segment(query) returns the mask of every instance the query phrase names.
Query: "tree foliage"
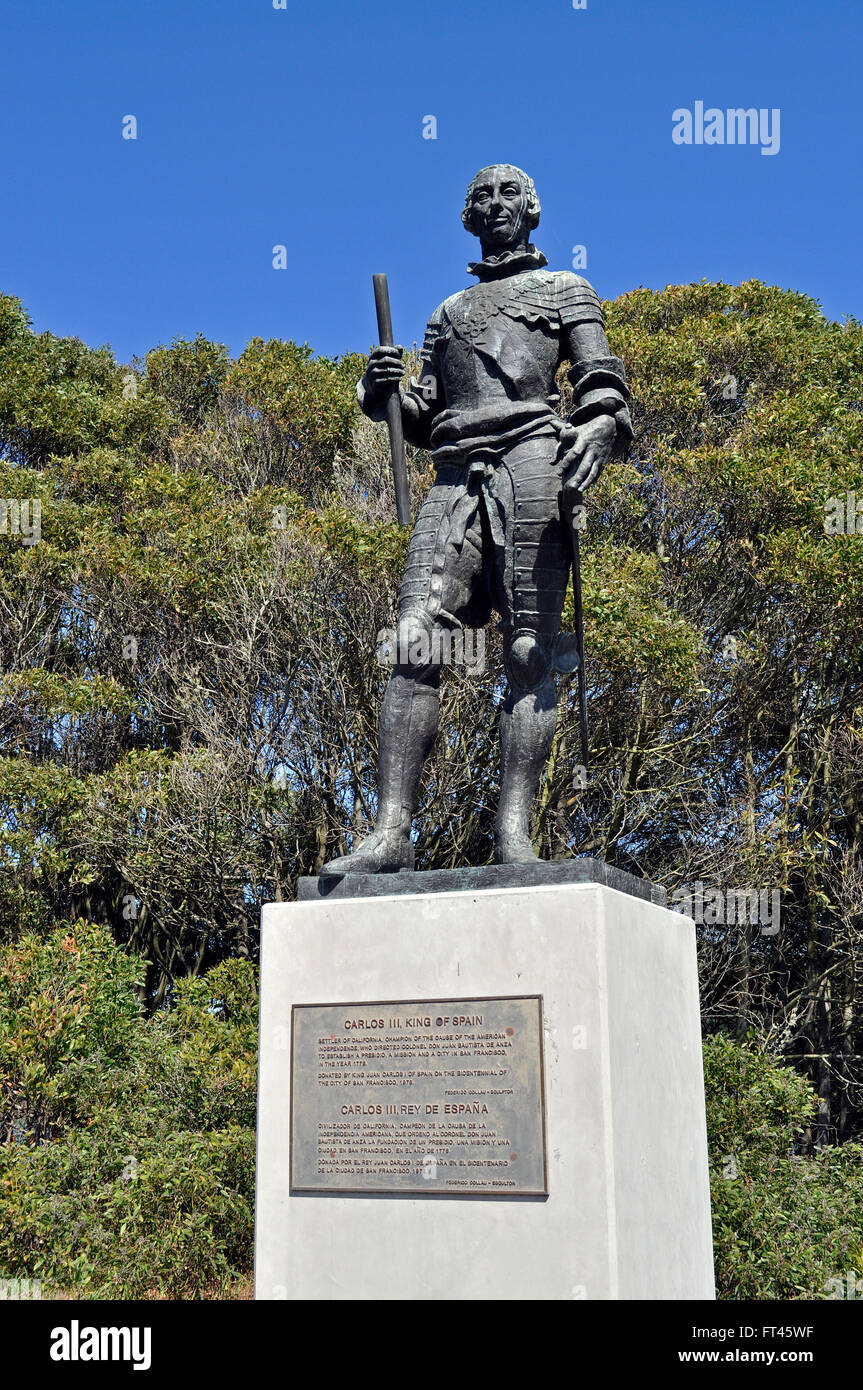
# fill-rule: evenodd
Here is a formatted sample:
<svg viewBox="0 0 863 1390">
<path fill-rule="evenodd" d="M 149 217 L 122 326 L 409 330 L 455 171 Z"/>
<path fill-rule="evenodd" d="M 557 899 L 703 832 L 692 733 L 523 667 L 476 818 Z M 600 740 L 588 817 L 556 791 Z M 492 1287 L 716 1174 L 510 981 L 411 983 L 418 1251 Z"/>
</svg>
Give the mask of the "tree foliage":
<svg viewBox="0 0 863 1390">
<path fill-rule="evenodd" d="M 305 344 L 254 340 L 236 360 L 218 343 L 178 340 L 125 367 L 108 350 L 34 331 L 20 303 L 0 296 L 0 496 L 41 503 L 41 540 L 31 545 L 8 524 L 0 539 L 0 942 L 49 941 L 57 923 L 85 922 L 109 935 L 135 965 L 134 996 L 155 1019 L 195 981 L 207 988 L 214 968 L 255 962 L 261 903 L 292 897 L 297 880 L 365 833 L 374 814 L 377 719 L 387 670 L 377 659 L 378 634 L 391 625 L 408 536 L 395 525 L 385 432 L 360 416 L 353 391 L 363 358 L 317 358 Z M 574 685 L 562 676 L 560 725 L 534 816 L 535 843 L 545 856 L 594 855 L 679 892 L 776 889 L 782 899 L 779 930 L 715 913 L 698 924 L 706 1028 L 745 1043 L 753 1031 L 812 1084 L 819 1098 L 794 1144 L 815 1155 L 861 1133 L 863 1033 L 857 997 L 863 909 L 863 546 L 856 528 L 830 532 L 824 513 L 857 489 L 863 430 L 863 328 L 828 321 L 808 297 L 754 282 L 636 290 L 605 307 L 612 350 L 625 360 L 633 391 L 634 444 L 590 492 L 582 551 L 592 769 L 586 788 L 573 774 L 579 759 Z M 498 773 L 497 725 L 502 695 L 499 636 L 489 629 L 484 671 L 453 668 L 444 683 L 441 732 L 424 777 L 417 837 L 419 867 L 489 862 Z M 414 509 L 432 481 L 428 455 L 408 450 Z M 51 1128 L 53 1098 L 33 1122 Z"/>
<path fill-rule="evenodd" d="M 46 1289 L 93 1297 L 196 1297 L 223 1293 L 251 1269 L 254 1196 L 254 1144 L 257 1000 L 254 968 L 249 962 L 225 961 L 209 972 L 206 981 L 189 978 L 178 983 L 176 1006 L 146 1019 L 137 996 L 142 962 L 118 948 L 105 928 L 78 919 L 44 938 L 28 935 L 0 951 L 0 1267 L 12 1277 L 40 1280 Z"/>
<path fill-rule="evenodd" d="M 804 1139 L 815 1118 L 819 1099 L 803 1077 L 777 1062 L 752 1042 L 740 1046 L 721 1033 L 707 1039 L 704 1052 L 717 1296 L 732 1299 L 805 1299 L 842 1297 L 855 1288 L 863 1266 L 863 1147 L 856 1143 L 820 1148 L 810 1155 L 802 1152 Z"/>
<path fill-rule="evenodd" d="M 6 1277 L 41 1280 L 45 1289 L 98 1298 L 224 1296 L 250 1281 L 252 1252 L 257 1005 L 255 968 L 249 961 L 225 960 L 206 974 L 177 982 L 174 1005 L 148 1017 L 139 1000 L 141 962 L 117 946 L 107 929 L 78 919 L 45 936 L 29 933 L 0 950 L 0 1265 Z M 857 1144 L 800 1152 L 818 1100 L 806 1080 L 751 1042 L 741 1046 L 721 1033 L 707 1039 L 704 1054 L 717 1281 L 720 1298 L 833 1298 L 854 1285 L 863 1267 L 863 1149 Z"/>
</svg>

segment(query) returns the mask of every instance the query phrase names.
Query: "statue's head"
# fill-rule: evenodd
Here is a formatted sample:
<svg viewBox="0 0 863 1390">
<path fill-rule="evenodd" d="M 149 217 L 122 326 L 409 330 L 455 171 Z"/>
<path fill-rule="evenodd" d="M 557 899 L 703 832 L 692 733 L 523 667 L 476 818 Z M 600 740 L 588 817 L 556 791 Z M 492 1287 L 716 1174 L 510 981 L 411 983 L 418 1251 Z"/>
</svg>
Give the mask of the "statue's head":
<svg viewBox="0 0 863 1390">
<path fill-rule="evenodd" d="M 462 215 L 463 226 L 481 239 L 483 247 L 498 251 L 527 242 L 530 232 L 538 225 L 540 217 L 540 204 L 532 179 L 520 169 L 508 164 L 496 164 L 482 169 L 475 176 L 468 189 Z"/>
</svg>

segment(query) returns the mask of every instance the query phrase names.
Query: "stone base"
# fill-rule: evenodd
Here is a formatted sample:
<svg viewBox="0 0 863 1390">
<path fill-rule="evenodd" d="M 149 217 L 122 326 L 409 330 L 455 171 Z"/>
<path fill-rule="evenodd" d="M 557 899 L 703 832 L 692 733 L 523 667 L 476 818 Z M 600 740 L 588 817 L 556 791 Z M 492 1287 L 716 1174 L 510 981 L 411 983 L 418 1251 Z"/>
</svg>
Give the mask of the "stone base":
<svg viewBox="0 0 863 1390">
<path fill-rule="evenodd" d="M 597 859 L 585 856 L 579 858 L 452 869 L 373 874 L 351 873 L 338 876 L 325 874 L 300 878 L 298 884 L 298 901 L 308 901 L 323 898 L 398 896 L 498 888 L 542 886 L 569 883 L 596 883 L 663 906 L 667 903 L 666 889 L 643 878 L 639 878 Z"/>
<path fill-rule="evenodd" d="M 601 884 L 569 883 L 384 897 L 334 897 L 263 908 L 256 1237 L 256 1297 L 260 1299 L 505 1300 L 560 1299 L 711 1299 L 714 1295 L 706 1137 L 694 928 L 691 919 Z M 290 1194 L 290 1049 L 284 1046 L 293 1004 L 538 995 L 544 999 L 548 1197 Z"/>
</svg>

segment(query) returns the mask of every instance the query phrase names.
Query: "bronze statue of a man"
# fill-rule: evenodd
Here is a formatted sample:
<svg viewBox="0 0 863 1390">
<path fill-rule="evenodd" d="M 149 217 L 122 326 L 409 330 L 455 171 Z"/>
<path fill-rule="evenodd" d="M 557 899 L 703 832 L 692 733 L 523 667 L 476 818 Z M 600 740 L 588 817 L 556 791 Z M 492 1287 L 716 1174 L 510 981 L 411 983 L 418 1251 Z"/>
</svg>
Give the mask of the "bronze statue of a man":
<svg viewBox="0 0 863 1390">
<path fill-rule="evenodd" d="M 609 459 L 624 452 L 632 435 L 624 364 L 609 352 L 598 295 L 583 277 L 568 271 L 553 272 L 528 237 L 539 221 L 540 205 L 532 179 L 510 164 L 481 169 L 468 189 L 461 220 L 481 242 L 482 258 L 467 268 L 480 282 L 446 299 L 427 323 L 420 378 L 399 394 L 404 434 L 409 443 L 432 449 L 437 475 L 416 520 L 399 598 L 396 663 L 385 693 L 379 735 L 379 805 L 375 830 L 354 853 L 325 864 L 322 873 L 391 872 L 414 867 L 411 831 L 422 768 L 438 729 L 441 629 L 483 626 L 495 610 L 501 617 L 508 691 L 501 719 L 501 788 L 495 828 L 495 862 L 536 862 L 528 828 L 530 811 L 556 727 L 555 650 L 571 561 L 572 504 L 597 478 Z M 371 420 L 384 420 L 387 396 L 402 378 L 401 348 L 377 347 L 357 391 L 362 409 Z M 566 359 L 575 399 L 567 422 L 559 416 L 555 373 Z"/>
</svg>

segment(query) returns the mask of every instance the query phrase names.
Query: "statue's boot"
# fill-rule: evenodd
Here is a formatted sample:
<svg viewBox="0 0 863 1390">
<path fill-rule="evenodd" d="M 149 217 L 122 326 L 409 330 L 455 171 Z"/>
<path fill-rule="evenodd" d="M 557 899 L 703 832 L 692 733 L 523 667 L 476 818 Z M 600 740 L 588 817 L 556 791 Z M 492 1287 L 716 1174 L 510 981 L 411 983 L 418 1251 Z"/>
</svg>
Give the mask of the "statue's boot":
<svg viewBox="0 0 863 1390">
<path fill-rule="evenodd" d="M 537 690 L 521 693 L 510 691 L 501 716 L 501 790 L 495 826 L 495 863 L 538 863 L 530 837 L 530 812 L 543 770 L 551 751 L 557 720 L 556 695 L 552 678 L 548 678 Z"/>
<path fill-rule="evenodd" d="M 322 866 L 320 873 L 326 875 L 394 872 L 414 868 L 414 848 L 410 833 L 423 764 L 436 736 L 439 716 L 439 674 L 428 681 L 396 672 L 391 677 L 384 696 L 379 732 L 378 813 L 375 829 L 353 853 L 337 858 Z"/>
</svg>

